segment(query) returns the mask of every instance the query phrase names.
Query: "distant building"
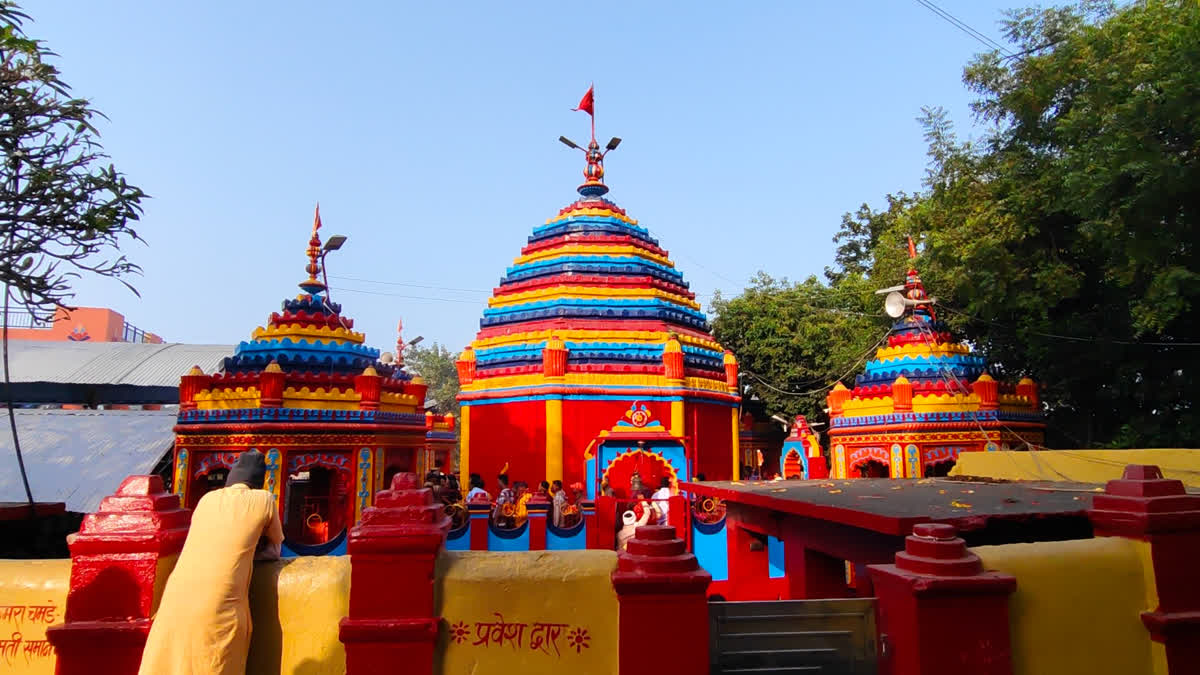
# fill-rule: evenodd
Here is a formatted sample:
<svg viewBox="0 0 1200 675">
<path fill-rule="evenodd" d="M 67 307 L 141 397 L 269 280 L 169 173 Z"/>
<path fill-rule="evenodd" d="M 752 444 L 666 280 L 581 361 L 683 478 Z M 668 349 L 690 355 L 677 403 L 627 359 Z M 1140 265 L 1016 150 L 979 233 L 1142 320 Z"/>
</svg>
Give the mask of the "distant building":
<svg viewBox="0 0 1200 675">
<path fill-rule="evenodd" d="M 52 322 L 41 321 L 26 311 L 20 310 L 10 310 L 8 316 L 9 340 L 92 342 L 116 342 L 160 344 L 164 341 L 162 337 L 145 331 L 127 322 L 122 314 L 106 308 L 80 307 L 72 309 L 59 308 Z"/>
</svg>

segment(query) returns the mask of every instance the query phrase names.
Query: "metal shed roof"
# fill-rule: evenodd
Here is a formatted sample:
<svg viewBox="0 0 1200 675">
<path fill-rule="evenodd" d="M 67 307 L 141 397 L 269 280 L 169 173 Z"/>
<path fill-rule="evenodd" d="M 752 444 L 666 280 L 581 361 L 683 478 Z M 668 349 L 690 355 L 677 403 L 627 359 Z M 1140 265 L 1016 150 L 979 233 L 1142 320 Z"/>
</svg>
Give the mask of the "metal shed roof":
<svg viewBox="0 0 1200 675">
<path fill-rule="evenodd" d="M 235 347 L 231 345 L 199 345 L 175 343 L 156 344 L 111 342 L 63 342 L 12 340 L 9 347 L 11 378 L 13 382 L 34 382 L 178 387 L 180 377 L 197 364 L 210 374 L 221 364 L 223 358 L 233 354 Z"/>
<path fill-rule="evenodd" d="M 173 411 L 16 410 L 16 418 L 24 460 L 34 499 L 41 502 L 65 502 L 69 511 L 88 512 L 96 510 L 102 498 L 112 494 L 126 476 L 134 474 L 148 474 L 173 446 L 176 415 Z M 3 420 L 0 430 L 0 501 L 25 502 L 26 498 L 7 421 Z M 0 417 L 8 414 L 0 405 Z"/>
<path fill-rule="evenodd" d="M 30 404 L 55 403 L 77 403 L 92 407 L 102 404 L 177 403 L 180 377 L 196 365 L 211 373 L 219 367 L 223 358 L 233 353 L 234 346 L 219 345 L 66 342 L 18 341 L 10 341 L 10 366 L 14 402 Z M 0 400 L 7 396 L 0 381 Z"/>
</svg>

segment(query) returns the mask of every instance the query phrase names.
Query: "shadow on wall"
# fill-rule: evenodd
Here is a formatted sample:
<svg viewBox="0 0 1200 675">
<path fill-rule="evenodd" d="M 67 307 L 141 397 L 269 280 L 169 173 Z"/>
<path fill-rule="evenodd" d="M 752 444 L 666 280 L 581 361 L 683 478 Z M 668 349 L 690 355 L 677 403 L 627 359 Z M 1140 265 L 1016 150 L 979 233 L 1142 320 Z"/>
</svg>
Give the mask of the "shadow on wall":
<svg viewBox="0 0 1200 675">
<path fill-rule="evenodd" d="M 343 675 L 346 671 L 344 648 L 338 638 L 338 622 L 347 615 L 350 580 L 350 561 L 348 556 L 326 556 L 322 557 L 303 557 L 256 565 L 251 581 L 250 600 L 253 630 L 246 672 L 258 675 Z"/>
</svg>

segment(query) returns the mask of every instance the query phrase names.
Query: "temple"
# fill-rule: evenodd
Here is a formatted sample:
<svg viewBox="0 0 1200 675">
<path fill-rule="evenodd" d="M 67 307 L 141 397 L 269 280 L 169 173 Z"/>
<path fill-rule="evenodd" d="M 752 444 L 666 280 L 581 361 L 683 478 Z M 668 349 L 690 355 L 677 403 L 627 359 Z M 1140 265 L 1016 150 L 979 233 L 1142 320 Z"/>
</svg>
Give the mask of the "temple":
<svg viewBox="0 0 1200 675">
<path fill-rule="evenodd" d="M 296 299 L 283 301 L 282 311 L 271 314 L 267 326 L 254 329 L 250 342 L 241 342 L 216 374 L 205 374 L 197 367 L 181 378 L 173 488 L 184 506 L 194 507 L 207 490 L 221 487 L 238 452 L 258 448 L 268 460 L 267 489 L 274 493 L 284 523 L 286 552 L 308 554 L 345 552 L 345 532 L 373 502 L 373 496 L 399 472 L 451 469 L 455 419 L 425 412 L 426 385 L 376 349 L 366 346 L 363 333 L 353 331 L 353 320 L 342 316 L 340 305 L 331 301 L 326 285 L 321 279 L 323 256 L 318 209 L 307 251 L 307 277 L 299 285 L 302 292 Z"/>
<path fill-rule="evenodd" d="M 739 422 L 736 359 L 711 338 L 707 320 L 687 282 L 655 238 L 605 196 L 603 158 L 620 141 L 614 138 L 603 152 L 593 138 L 586 151 L 587 164 L 578 199 L 535 230 L 491 297 L 476 338 L 458 359 L 462 427 L 460 469 L 464 483 L 472 472 L 490 480 L 506 466 L 514 480 L 586 483 L 587 498 L 595 498 L 609 474 L 627 476 L 637 472 L 649 488 L 659 487 L 647 477 L 661 475 L 684 480 L 701 473 L 711 480 L 737 478 Z M 661 424 L 663 434 L 676 440 L 683 448 L 678 461 L 631 445 L 612 456 L 596 458 L 607 434 L 618 422 L 636 427 Z M 631 486 L 615 480 L 609 483 L 616 497 L 626 497 Z"/>
<path fill-rule="evenodd" d="M 866 365 L 864 373 L 857 376 L 852 390 L 838 382 L 827 397 L 830 419 L 831 475 L 836 478 L 860 477 L 921 477 L 946 475 L 962 452 L 1034 449 L 1043 445 L 1045 425 L 1041 416 L 1036 382 L 1026 377 L 1014 385 L 998 382 L 987 373 L 985 360 L 957 338 L 936 315 L 933 301 L 926 293 L 914 263 L 907 272 L 903 296 L 894 299 L 898 319 L 887 335 L 887 342 Z M 910 260 L 916 256 L 910 239 Z"/>
<path fill-rule="evenodd" d="M 786 479 L 800 478 L 809 479 L 828 478 L 828 466 L 818 439 L 803 415 L 796 415 L 787 438 L 783 442 L 781 455 L 779 459 L 779 476 Z"/>
</svg>

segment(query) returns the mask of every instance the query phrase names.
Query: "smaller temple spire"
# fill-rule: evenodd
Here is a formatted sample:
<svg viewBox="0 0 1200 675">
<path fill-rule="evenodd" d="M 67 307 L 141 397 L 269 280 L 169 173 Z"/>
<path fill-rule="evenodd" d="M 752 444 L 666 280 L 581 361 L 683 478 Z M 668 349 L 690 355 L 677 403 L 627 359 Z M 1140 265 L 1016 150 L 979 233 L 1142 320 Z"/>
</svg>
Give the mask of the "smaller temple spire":
<svg viewBox="0 0 1200 675">
<path fill-rule="evenodd" d="M 932 303 L 924 288 L 923 283 L 916 268 L 915 260 L 917 256 L 916 247 L 912 236 L 908 234 L 907 239 L 908 252 L 910 261 L 904 288 L 904 295 L 909 301 L 917 301 L 908 305 L 907 312 L 910 316 L 914 316 L 929 322 L 937 321 L 936 314 L 933 308 Z"/>
<path fill-rule="evenodd" d="M 321 226 L 321 220 L 318 202 L 316 206 L 311 238 L 308 243 L 307 254 L 309 261 L 305 268 L 309 277 L 298 285 L 302 290 L 311 295 L 317 295 L 326 289 L 325 284 L 316 277 L 321 270 L 319 261 L 321 254 L 322 243 L 318 232 Z"/>
</svg>

